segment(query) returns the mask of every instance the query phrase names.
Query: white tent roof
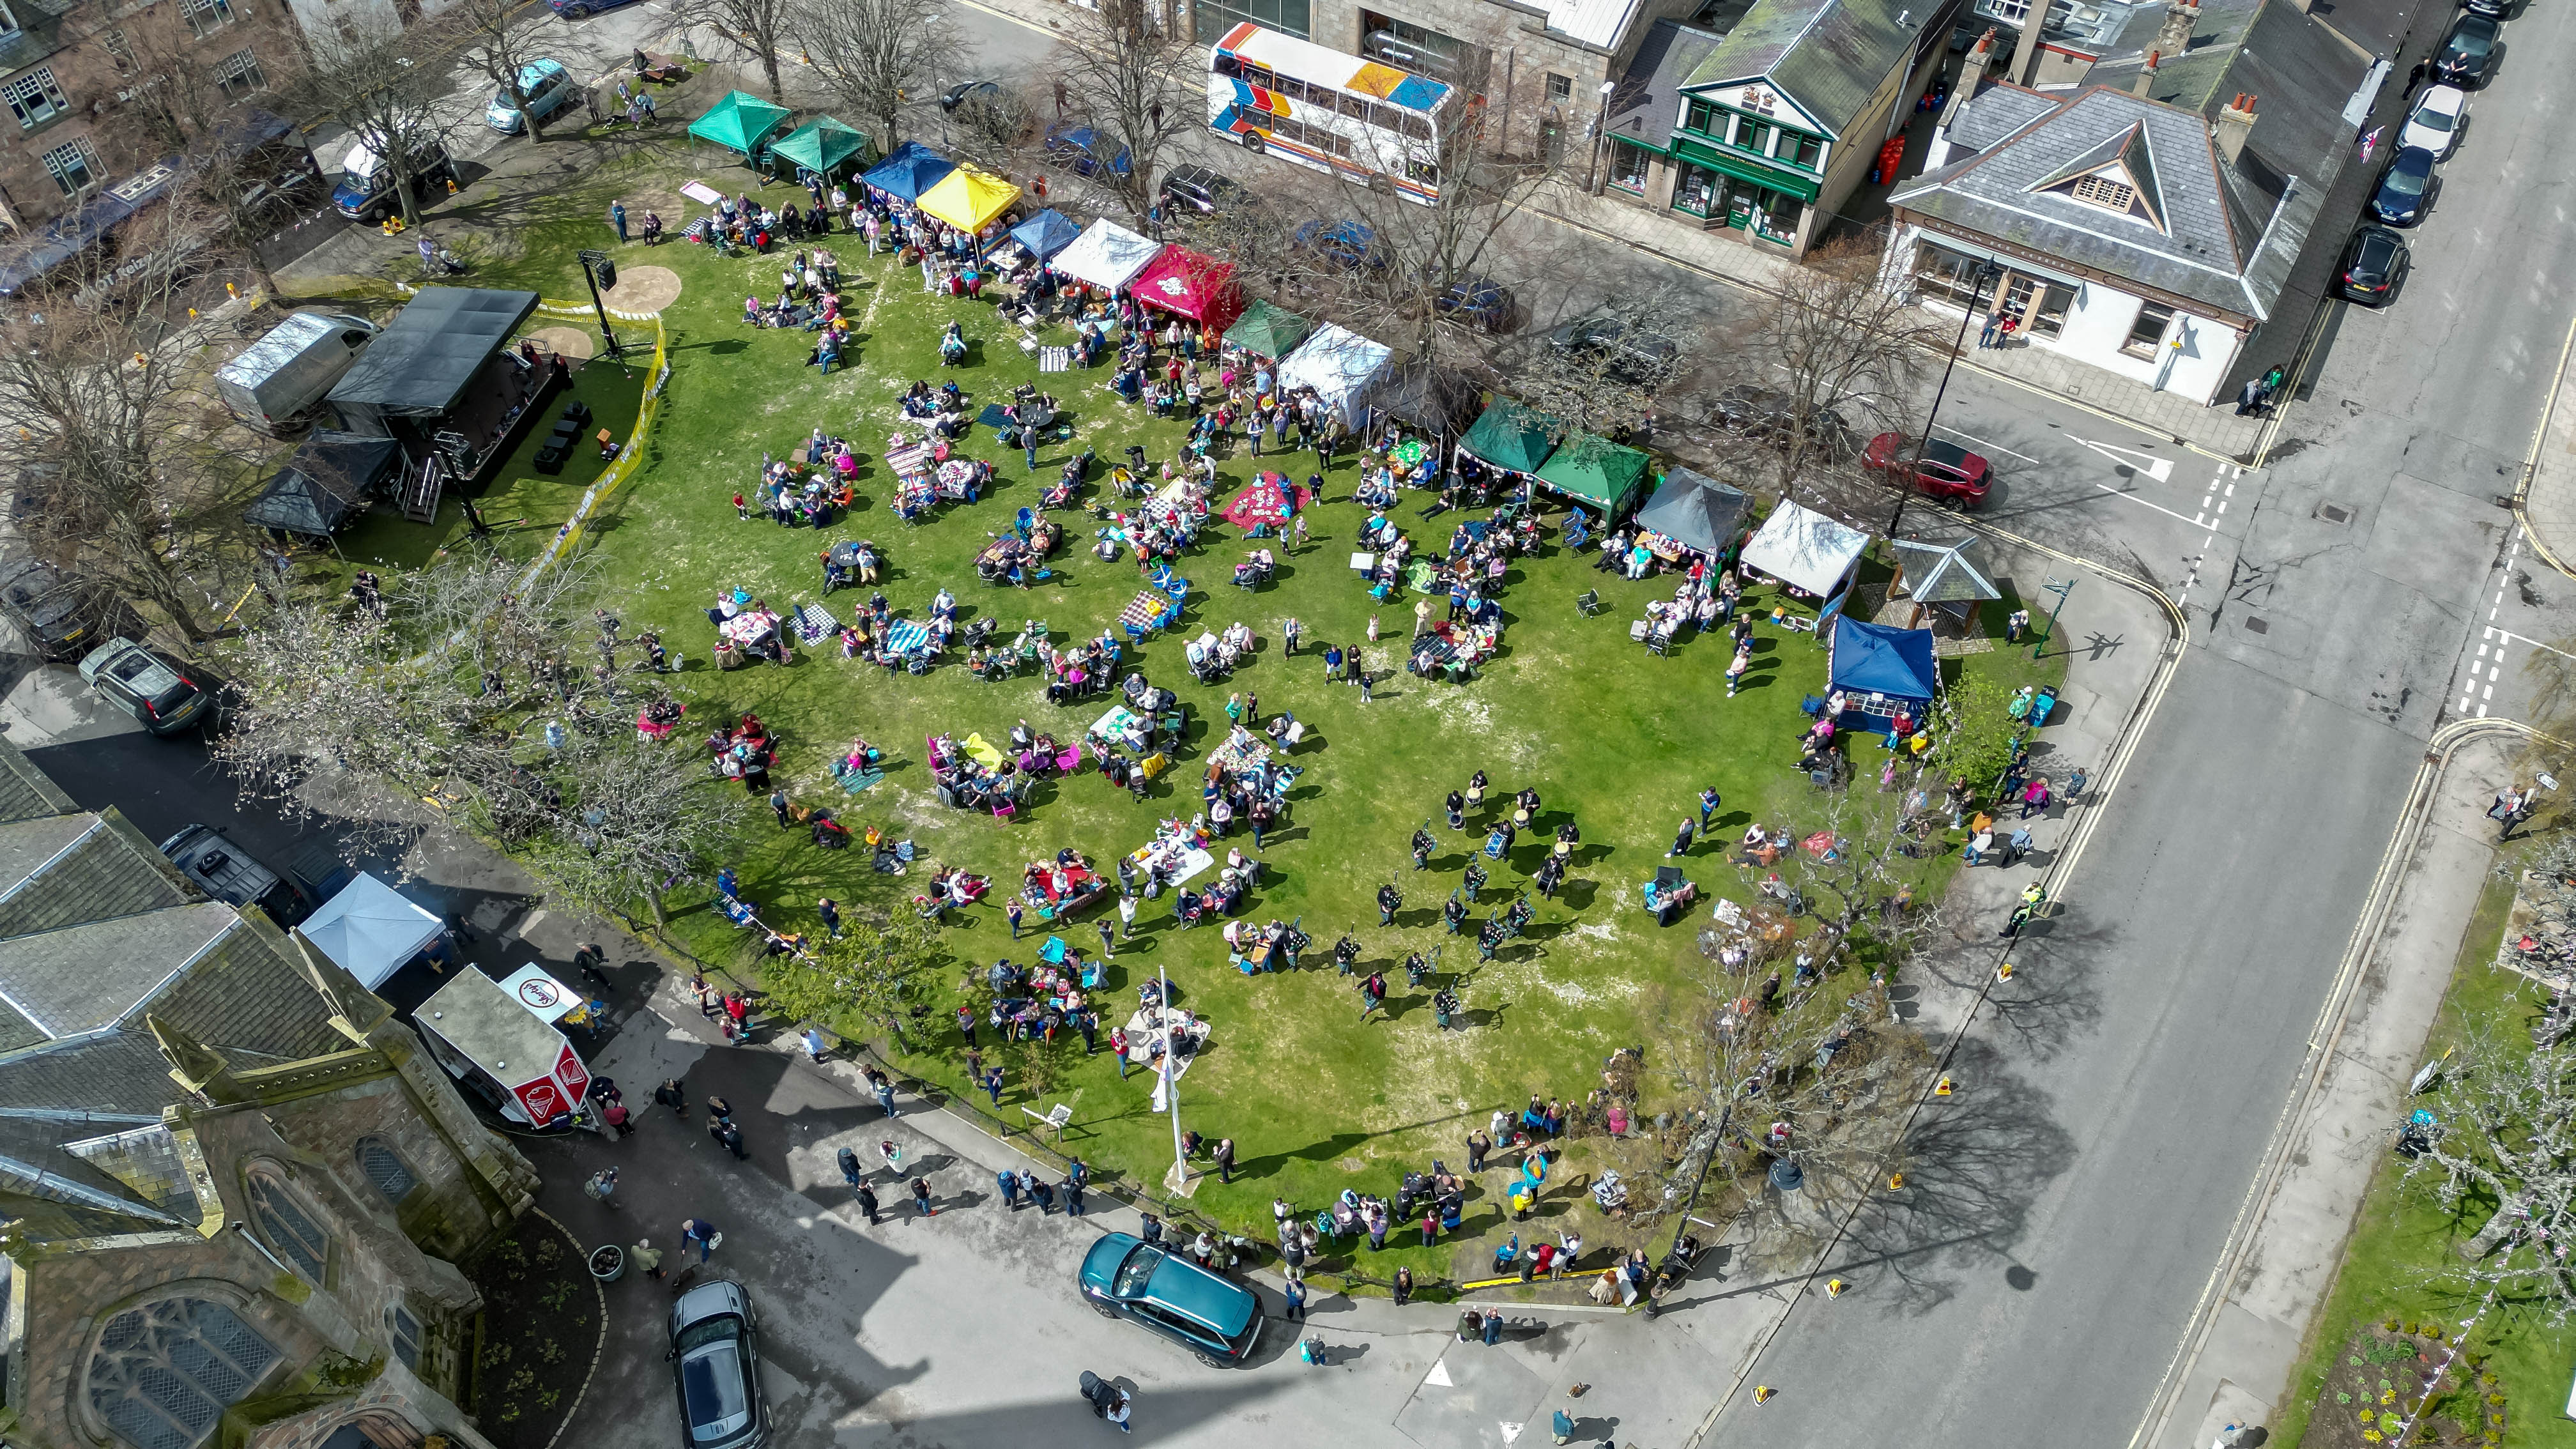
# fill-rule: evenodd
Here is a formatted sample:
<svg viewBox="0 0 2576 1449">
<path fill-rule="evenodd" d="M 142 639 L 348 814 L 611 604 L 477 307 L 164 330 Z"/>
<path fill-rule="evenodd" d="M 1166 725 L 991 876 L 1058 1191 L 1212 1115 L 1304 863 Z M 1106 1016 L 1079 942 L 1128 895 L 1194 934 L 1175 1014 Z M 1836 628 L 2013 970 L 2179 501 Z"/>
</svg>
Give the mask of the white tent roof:
<svg viewBox="0 0 2576 1449">
<path fill-rule="evenodd" d="M 1360 427 L 1365 400 L 1375 380 L 1386 371 L 1394 356 L 1391 348 L 1329 323 L 1312 334 L 1280 362 L 1276 390 L 1283 395 L 1301 387 L 1312 387 L 1323 402 L 1337 410 L 1355 431 Z"/>
<path fill-rule="evenodd" d="M 1052 268 L 1078 280 L 1112 290 L 1125 286 L 1159 254 L 1163 245 L 1103 219 L 1096 221 L 1049 263 Z"/>
<path fill-rule="evenodd" d="M 299 930 L 310 943 L 373 991 L 442 933 L 441 918 L 404 897 L 374 875 L 361 873 L 302 923 Z"/>
<path fill-rule="evenodd" d="M 1742 562 L 1818 597 L 1830 597 L 1840 587 L 1867 546 L 1870 536 L 1785 499 L 1745 546 Z"/>
</svg>

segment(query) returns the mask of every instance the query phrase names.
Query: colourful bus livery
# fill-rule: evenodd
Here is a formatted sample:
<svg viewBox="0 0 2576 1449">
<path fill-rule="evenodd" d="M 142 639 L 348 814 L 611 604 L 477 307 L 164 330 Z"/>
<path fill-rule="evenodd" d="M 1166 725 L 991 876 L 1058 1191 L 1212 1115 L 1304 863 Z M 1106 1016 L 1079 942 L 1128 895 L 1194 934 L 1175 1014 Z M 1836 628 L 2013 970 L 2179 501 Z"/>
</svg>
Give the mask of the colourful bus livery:
<svg viewBox="0 0 2576 1449">
<path fill-rule="evenodd" d="M 1211 47 L 1210 126 L 1252 152 L 1267 152 L 1317 169 L 1345 175 L 1421 203 L 1437 200 L 1439 142 L 1453 95 L 1448 85 L 1377 62 L 1350 56 L 1245 21 Z"/>
</svg>

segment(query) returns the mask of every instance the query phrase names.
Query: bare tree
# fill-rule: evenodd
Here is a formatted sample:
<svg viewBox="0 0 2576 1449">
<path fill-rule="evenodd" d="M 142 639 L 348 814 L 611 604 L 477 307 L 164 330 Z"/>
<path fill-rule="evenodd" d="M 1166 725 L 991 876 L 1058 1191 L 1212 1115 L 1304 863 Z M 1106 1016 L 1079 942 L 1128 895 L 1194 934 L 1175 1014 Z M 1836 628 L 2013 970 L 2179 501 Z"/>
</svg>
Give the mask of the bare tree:
<svg viewBox="0 0 2576 1449">
<path fill-rule="evenodd" d="M 2564 1041 L 2536 1047 L 2483 1023 L 2473 1025 L 2445 1070 L 2433 1102 L 2434 1125 L 2407 1129 L 2399 1149 L 2411 1155 L 2404 1179 L 2425 1188 L 2445 1212 L 2484 1211 L 2487 1218 L 2458 1248 L 2460 1262 L 2441 1274 L 2471 1291 L 2492 1289 L 2537 1302 L 2549 1323 L 2563 1323 L 2576 1314 L 2576 1264 L 2568 1258 L 2570 1238 L 2576 1234 L 2576 1047 Z"/>
<path fill-rule="evenodd" d="M 725 794 L 724 782 L 699 771 L 677 768 L 670 749 L 622 730 L 604 740 L 585 739 L 539 764 L 535 773 L 562 792 L 563 804 L 529 863 L 538 873 L 587 906 L 621 912 L 642 901 L 656 925 L 668 925 L 665 893 L 679 882 L 702 874 L 739 835 L 747 812 L 742 798 Z"/>
<path fill-rule="evenodd" d="M 521 23 L 523 6 L 511 0 L 457 0 L 431 20 L 413 25 L 407 40 L 416 49 L 437 47 L 442 41 L 452 43 L 457 54 L 495 86 L 499 95 L 506 96 L 523 120 L 531 143 L 544 142 L 543 120 L 534 109 L 521 79 L 530 65 L 545 57 L 547 49 L 538 26 Z"/>
<path fill-rule="evenodd" d="M 1165 23 L 1165 17 L 1145 0 L 1101 0 L 1096 8 L 1071 11 L 1055 61 L 1059 97 L 1067 97 L 1096 134 L 1091 150 L 1092 180 L 1106 188 L 1140 227 L 1153 205 L 1156 181 L 1167 151 L 1182 133 L 1205 127 L 1206 51 Z"/>
<path fill-rule="evenodd" d="M 1702 330 L 1699 306 L 1674 284 L 1660 283 L 1616 294 L 1576 324 L 1564 343 L 1543 339 L 1513 376 L 1514 391 L 1528 405 L 1566 427 L 1617 438 L 1626 434 L 1660 409 L 1671 409 L 1682 384 L 1681 361 L 1693 348 Z"/>
<path fill-rule="evenodd" d="M 1736 355 L 1760 359 L 1764 371 L 1745 381 L 1778 394 L 1728 422 L 1760 433 L 1772 447 L 1779 487 L 1792 493 L 1811 465 L 1849 462 L 1858 425 L 1903 421 L 1929 349 L 1943 341 L 1940 330 L 1912 306 L 1878 284 L 1884 238 L 1832 243 L 1812 253 L 1770 299 Z"/>
<path fill-rule="evenodd" d="M 957 10 L 940 0 L 795 0 L 785 23 L 832 99 L 864 122 L 879 145 L 890 150 L 901 129 L 901 117 L 906 101 L 928 95 L 942 78 L 962 72 L 971 49 L 953 18 Z"/>
<path fill-rule="evenodd" d="M 770 100 L 784 105 L 780 54 L 796 43 L 795 28 L 800 11 L 799 0 L 682 0 L 671 12 L 675 23 L 684 28 L 703 26 L 711 27 L 724 44 L 760 66 Z"/>
<path fill-rule="evenodd" d="M 415 190 L 424 178 L 420 163 L 424 154 L 447 137 L 456 122 L 443 111 L 444 80 L 435 67 L 414 64 L 415 43 L 398 30 L 380 33 L 354 27 L 346 32 L 303 28 L 305 72 L 286 92 L 292 104 L 316 117 L 335 121 L 368 142 L 378 154 L 393 191 L 394 203 L 407 224 L 420 220 Z"/>
<path fill-rule="evenodd" d="M 955 147 L 998 173 L 1020 170 L 1031 157 L 1031 144 L 1037 136 L 1037 109 L 1024 88 L 997 80 L 970 90 L 949 117 Z"/>
</svg>

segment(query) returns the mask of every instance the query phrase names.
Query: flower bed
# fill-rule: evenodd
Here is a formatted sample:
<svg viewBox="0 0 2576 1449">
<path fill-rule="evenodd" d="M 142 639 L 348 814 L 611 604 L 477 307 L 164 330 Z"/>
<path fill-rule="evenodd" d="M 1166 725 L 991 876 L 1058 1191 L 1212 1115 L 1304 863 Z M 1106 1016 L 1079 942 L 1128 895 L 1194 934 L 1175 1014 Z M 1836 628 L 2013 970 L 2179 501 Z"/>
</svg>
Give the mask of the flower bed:
<svg viewBox="0 0 2576 1449">
<path fill-rule="evenodd" d="M 557 1221 L 532 1211 L 500 1242 L 474 1264 L 469 1274 L 485 1299 L 477 1327 L 471 1409 L 483 1434 L 499 1449 L 547 1449 L 575 1410 L 596 1360 L 603 1327 L 600 1294 L 590 1275 L 586 1252 Z"/>
</svg>

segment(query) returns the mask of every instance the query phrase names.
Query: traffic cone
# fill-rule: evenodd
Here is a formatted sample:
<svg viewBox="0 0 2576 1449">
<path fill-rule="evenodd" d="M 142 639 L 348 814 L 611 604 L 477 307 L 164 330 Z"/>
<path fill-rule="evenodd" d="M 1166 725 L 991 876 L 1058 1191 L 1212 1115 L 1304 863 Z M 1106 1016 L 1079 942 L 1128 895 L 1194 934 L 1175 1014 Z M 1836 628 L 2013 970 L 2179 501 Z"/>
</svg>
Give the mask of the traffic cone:
<svg viewBox="0 0 2576 1449">
<path fill-rule="evenodd" d="M 1998 969 L 1997 978 L 1999 982 L 2009 982 L 2014 978 L 2015 968 L 2011 962 L 2003 962 Z"/>
<path fill-rule="evenodd" d="M 1888 1190 L 1893 1191 L 1901 1190 L 1904 1184 L 1904 1176 L 1901 1171 L 1892 1174 L 1888 1183 Z"/>
<path fill-rule="evenodd" d="M 1954 1089 L 1952 1078 L 1945 1073 L 1939 1079 L 1934 1090 L 1934 1096 L 1939 1097 L 1948 1097 L 1953 1095 Z"/>
<path fill-rule="evenodd" d="M 1838 1278 L 1833 1278 L 1828 1280 L 1825 1286 L 1825 1290 L 1829 1298 L 1837 1298 L 1850 1286 Z"/>
<path fill-rule="evenodd" d="M 1754 1390 L 1753 1395 L 1754 1402 L 1758 1405 L 1766 1402 L 1776 1394 L 1776 1390 L 1766 1385 L 1757 1385 Z"/>
</svg>

